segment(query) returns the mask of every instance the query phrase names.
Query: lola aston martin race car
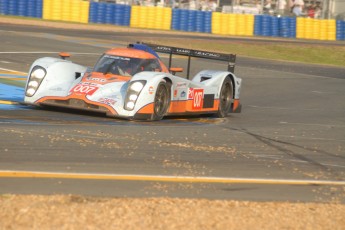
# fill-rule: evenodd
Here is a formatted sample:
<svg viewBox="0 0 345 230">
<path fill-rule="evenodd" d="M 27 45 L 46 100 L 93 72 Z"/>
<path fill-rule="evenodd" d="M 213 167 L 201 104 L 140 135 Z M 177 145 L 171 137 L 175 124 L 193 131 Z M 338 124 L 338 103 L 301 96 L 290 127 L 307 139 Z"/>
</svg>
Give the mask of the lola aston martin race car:
<svg viewBox="0 0 345 230">
<path fill-rule="evenodd" d="M 241 112 L 240 96 L 241 78 L 234 75 L 235 60 L 236 56 L 232 54 L 226 54 L 142 43 L 130 44 L 125 48 L 114 48 L 107 51 L 100 57 L 93 69 L 72 62 L 66 59 L 70 55 L 66 53 L 60 53 L 61 58 L 46 57 L 35 60 L 30 69 L 26 84 L 24 102 L 31 105 L 61 107 L 101 112 L 109 116 L 137 120 L 160 120 L 166 116 L 201 114 L 211 114 L 224 118 L 229 112 Z M 204 58 L 213 60 L 226 61 L 228 65 L 228 71 L 210 70 L 202 70 L 189 81 L 190 63 L 191 57 Z M 183 68 L 171 68 L 172 55 L 182 55 L 188 57 L 188 67 L 187 78 L 175 76 L 176 72 L 182 72 Z M 159 51 L 169 55 L 169 64 L 167 68 L 158 55 Z"/>
</svg>

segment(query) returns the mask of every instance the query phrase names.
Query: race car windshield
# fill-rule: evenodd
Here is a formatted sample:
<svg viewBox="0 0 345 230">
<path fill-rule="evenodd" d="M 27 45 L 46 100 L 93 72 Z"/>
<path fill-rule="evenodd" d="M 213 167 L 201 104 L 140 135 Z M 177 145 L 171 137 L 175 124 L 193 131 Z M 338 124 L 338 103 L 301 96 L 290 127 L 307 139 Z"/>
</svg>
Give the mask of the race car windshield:
<svg viewBox="0 0 345 230">
<path fill-rule="evenodd" d="M 103 55 L 96 64 L 94 70 L 96 72 L 100 72 L 104 74 L 112 74 L 124 76 L 132 76 L 139 72 L 144 71 L 153 71 L 160 72 L 161 68 L 159 62 L 155 59 L 147 59 L 133 58 L 117 56 L 107 55 Z"/>
</svg>

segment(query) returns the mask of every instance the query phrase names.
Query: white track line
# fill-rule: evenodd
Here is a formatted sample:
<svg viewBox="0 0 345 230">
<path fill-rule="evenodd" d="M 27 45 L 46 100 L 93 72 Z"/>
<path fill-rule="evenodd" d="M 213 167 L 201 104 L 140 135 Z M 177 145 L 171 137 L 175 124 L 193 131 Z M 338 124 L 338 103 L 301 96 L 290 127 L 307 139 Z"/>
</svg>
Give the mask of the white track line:
<svg viewBox="0 0 345 230">
<path fill-rule="evenodd" d="M 0 71 L 3 70 L 1 71 L 6 71 L 16 73 L 21 73 L 26 75 L 28 73 L 23 72 L 10 69 L 2 68 L 0 66 Z"/>
</svg>

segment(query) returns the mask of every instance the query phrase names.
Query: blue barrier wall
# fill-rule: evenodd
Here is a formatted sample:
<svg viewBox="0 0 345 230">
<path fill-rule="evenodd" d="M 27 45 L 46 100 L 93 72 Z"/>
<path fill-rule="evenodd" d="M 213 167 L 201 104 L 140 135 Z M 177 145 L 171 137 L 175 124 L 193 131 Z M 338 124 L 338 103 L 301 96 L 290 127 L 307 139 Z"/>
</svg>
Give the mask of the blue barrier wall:
<svg viewBox="0 0 345 230">
<path fill-rule="evenodd" d="M 172 14 L 171 30 L 175 30 L 193 32 L 211 33 L 212 16 L 212 12 L 206 11 L 187 10 L 185 9 L 173 9 Z"/>
<path fill-rule="evenodd" d="M 336 40 L 345 40 L 345 21 L 338 21 L 340 20 L 336 21 Z"/>
<path fill-rule="evenodd" d="M 255 15 L 254 28 L 254 35 L 259 36 L 285 37 L 286 38 L 295 38 L 296 36 L 296 18 L 292 17 L 277 17 L 266 15 Z"/>
<path fill-rule="evenodd" d="M 93 23 L 106 24 L 111 24 L 125 26 L 129 26 L 130 22 L 131 7 L 129 5 L 117 4 L 110 3 L 96 2 L 91 2 L 90 6 L 89 17 L 89 22 Z"/>
<path fill-rule="evenodd" d="M 0 13 L 1 15 L 5 15 L 9 14 L 7 13 L 8 7 L 8 3 L 10 3 L 6 0 L 0 0 Z"/>
<path fill-rule="evenodd" d="M 0 14 L 5 15 L 14 15 L 28 17 L 42 18 L 42 13 L 43 5 L 42 0 L 0 0 Z"/>
</svg>

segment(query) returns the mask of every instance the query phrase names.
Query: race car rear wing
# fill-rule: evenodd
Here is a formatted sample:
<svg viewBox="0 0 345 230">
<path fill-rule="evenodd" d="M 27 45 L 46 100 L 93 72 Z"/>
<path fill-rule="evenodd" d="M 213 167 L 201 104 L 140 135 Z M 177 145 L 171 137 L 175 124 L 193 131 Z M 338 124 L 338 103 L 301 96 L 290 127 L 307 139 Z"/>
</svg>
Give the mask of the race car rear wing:
<svg viewBox="0 0 345 230">
<path fill-rule="evenodd" d="M 151 44 L 147 43 L 140 43 L 149 47 L 156 52 L 164 53 L 169 54 L 169 69 L 171 68 L 172 56 L 173 54 L 185 56 L 188 56 L 187 78 L 189 80 L 191 56 L 192 57 L 193 57 L 209 59 L 221 61 L 224 61 L 228 63 L 228 71 L 234 73 L 235 66 L 236 56 L 235 54 L 230 54 L 218 53 L 206 51 L 196 50 L 181 48 L 167 46 Z"/>
</svg>

